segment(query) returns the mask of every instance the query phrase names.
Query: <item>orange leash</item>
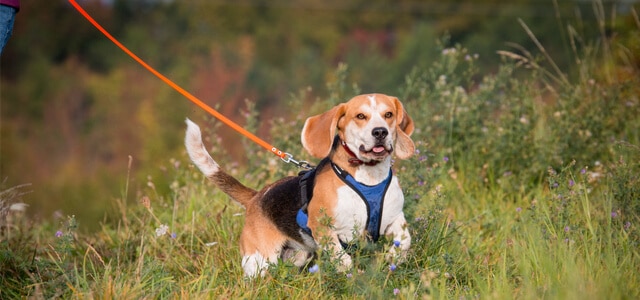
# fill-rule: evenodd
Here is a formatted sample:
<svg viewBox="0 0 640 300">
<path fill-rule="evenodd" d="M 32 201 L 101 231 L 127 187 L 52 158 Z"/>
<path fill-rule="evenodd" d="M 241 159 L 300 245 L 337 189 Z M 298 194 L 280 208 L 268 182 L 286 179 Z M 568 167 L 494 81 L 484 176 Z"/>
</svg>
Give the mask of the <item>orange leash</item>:
<svg viewBox="0 0 640 300">
<path fill-rule="evenodd" d="M 79 13 L 118 47 L 150 72 L 163 81 L 168 85 L 177 91 L 189 100 L 222 122 L 274 154 L 280 157 L 283 161 L 293 163 L 300 167 L 309 168 L 309 163 L 302 161 L 297 161 L 293 159 L 291 154 L 282 151 L 271 145 L 245 129 L 218 112 L 196 97 L 176 84 L 153 68 L 127 48 L 115 38 L 96 21 L 74 0 L 69 0 L 69 1 Z"/>
</svg>

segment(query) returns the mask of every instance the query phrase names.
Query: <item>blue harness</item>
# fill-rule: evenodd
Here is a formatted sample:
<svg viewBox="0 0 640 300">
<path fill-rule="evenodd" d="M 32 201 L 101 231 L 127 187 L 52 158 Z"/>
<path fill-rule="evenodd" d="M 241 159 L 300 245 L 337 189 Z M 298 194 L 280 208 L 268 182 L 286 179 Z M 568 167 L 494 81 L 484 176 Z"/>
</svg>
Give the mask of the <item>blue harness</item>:
<svg viewBox="0 0 640 300">
<path fill-rule="evenodd" d="M 384 203 L 384 199 L 392 178 L 392 171 L 389 169 L 389 174 L 385 180 L 378 184 L 373 186 L 365 185 L 357 181 L 349 174 L 332 162 L 331 163 L 332 168 L 338 177 L 349 186 L 358 194 L 365 204 L 367 209 L 367 214 L 366 229 L 372 242 L 377 242 L 380 236 L 380 232 L 382 213 Z M 306 201 L 302 208 L 298 211 L 296 219 L 299 226 L 308 234 L 312 235 L 310 228 L 307 226 L 308 222 L 307 206 L 311 198 L 309 186 L 309 182 L 315 175 L 316 168 L 302 175 L 300 181 L 301 192 L 303 201 Z"/>
</svg>

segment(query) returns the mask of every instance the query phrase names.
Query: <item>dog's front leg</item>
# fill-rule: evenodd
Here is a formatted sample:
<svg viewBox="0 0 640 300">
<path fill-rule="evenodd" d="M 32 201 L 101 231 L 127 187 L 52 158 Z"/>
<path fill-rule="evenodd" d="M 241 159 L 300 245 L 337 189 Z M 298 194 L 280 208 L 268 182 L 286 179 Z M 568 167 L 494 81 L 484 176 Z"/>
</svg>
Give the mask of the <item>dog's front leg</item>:
<svg viewBox="0 0 640 300">
<path fill-rule="evenodd" d="M 346 272 L 351 268 L 352 264 L 352 259 L 350 255 L 345 252 L 343 248 L 339 238 L 337 234 L 331 230 L 327 230 L 324 227 L 323 230 L 318 231 L 316 242 L 321 246 L 322 250 L 328 252 L 333 261 L 336 261 L 340 264 L 335 268 L 340 272 Z"/>
<path fill-rule="evenodd" d="M 408 225 L 405 219 L 404 214 L 400 214 L 385 230 L 385 235 L 393 238 L 393 244 L 389 250 L 386 256 L 387 260 L 396 260 L 399 262 L 405 262 L 406 256 L 411 244 L 411 237 L 408 229 Z"/>
<path fill-rule="evenodd" d="M 336 233 L 331 233 L 330 236 L 331 241 L 328 243 L 327 247 L 330 252 L 333 259 L 339 262 L 337 269 L 340 272 L 346 272 L 351 268 L 352 264 L 352 259 L 350 255 L 345 252 L 338 236 Z"/>
</svg>

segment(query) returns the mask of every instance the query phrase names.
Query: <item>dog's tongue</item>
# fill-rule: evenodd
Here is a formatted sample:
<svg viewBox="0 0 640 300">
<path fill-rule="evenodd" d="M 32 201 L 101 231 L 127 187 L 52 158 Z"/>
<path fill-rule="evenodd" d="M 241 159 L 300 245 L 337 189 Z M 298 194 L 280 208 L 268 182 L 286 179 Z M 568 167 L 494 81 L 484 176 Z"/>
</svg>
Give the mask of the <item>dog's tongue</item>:
<svg viewBox="0 0 640 300">
<path fill-rule="evenodd" d="M 383 146 L 375 146 L 377 147 L 373 147 L 372 150 L 375 153 L 380 153 L 386 150 L 385 149 Z"/>
</svg>

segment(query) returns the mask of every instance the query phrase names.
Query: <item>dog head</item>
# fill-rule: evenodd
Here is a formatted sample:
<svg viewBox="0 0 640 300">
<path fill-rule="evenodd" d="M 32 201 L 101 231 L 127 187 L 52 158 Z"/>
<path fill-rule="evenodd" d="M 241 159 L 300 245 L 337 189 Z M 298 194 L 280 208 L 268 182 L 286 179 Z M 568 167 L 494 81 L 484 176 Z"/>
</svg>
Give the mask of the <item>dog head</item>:
<svg viewBox="0 0 640 300">
<path fill-rule="evenodd" d="M 381 94 L 358 95 L 345 103 L 339 104 L 328 111 L 319 115 L 313 116 L 307 119 L 303 128 L 301 136 L 303 147 L 314 157 L 323 158 L 329 155 L 336 135 L 340 138 L 353 153 L 362 161 L 382 161 L 392 153 L 401 159 L 407 159 L 413 155 L 415 147 L 410 137 L 414 129 L 413 121 L 397 98 Z"/>
</svg>

